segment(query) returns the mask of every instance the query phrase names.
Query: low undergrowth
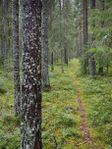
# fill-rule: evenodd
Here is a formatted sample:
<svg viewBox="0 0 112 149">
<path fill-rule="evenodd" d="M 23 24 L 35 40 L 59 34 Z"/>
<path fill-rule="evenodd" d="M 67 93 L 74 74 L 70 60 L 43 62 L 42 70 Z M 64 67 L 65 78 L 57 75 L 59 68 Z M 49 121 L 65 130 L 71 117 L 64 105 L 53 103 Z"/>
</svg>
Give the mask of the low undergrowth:
<svg viewBox="0 0 112 149">
<path fill-rule="evenodd" d="M 44 91 L 43 92 L 43 99 L 42 106 L 43 112 L 42 133 L 43 148 L 48 149 L 58 148 L 59 149 L 66 148 L 70 149 L 74 147 L 74 145 L 75 145 L 82 140 L 82 137 L 78 128 L 78 122 L 79 120 L 77 112 L 77 106 L 75 101 L 76 97 L 76 91 L 74 87 L 67 74 L 67 66 L 64 74 L 61 74 L 60 67 L 58 67 L 60 66 L 56 67 L 54 72 L 50 73 L 51 88 L 48 92 Z M 5 91 L 4 92 L 0 92 L 0 141 L 0 149 L 19 149 L 20 139 L 19 122 L 20 124 L 19 119 L 14 117 L 13 108 L 13 82 L 10 74 L 7 76 L 3 74 L 0 74 L 0 83 L 1 81 L 0 89 Z"/>
<path fill-rule="evenodd" d="M 56 148 L 60 149 L 65 148 L 71 149 L 74 148 L 75 145 L 82 140 L 82 137 L 78 128 L 78 122 L 79 120 L 77 106 L 75 99 L 76 99 L 76 91 L 71 80 L 68 78 L 66 67 L 65 72 L 63 75 L 61 72 L 59 74 L 59 68 L 56 67 L 54 73 L 50 74 L 51 78 L 51 84 L 52 88 L 50 92 L 51 93 L 48 93 L 44 92 L 43 95 L 43 148 L 48 149 Z"/>
<path fill-rule="evenodd" d="M 83 98 L 85 105 L 87 108 L 88 117 L 88 121 L 90 125 L 92 134 L 95 142 L 98 142 L 103 145 L 103 149 L 112 149 L 112 78 L 103 76 L 104 77 L 99 77 L 94 80 L 93 80 L 88 77 L 78 79 L 80 80 L 81 87 L 83 91 Z"/>
<path fill-rule="evenodd" d="M 74 60 L 70 62 L 69 67 L 65 66 L 65 71 L 62 75 L 60 66 L 55 66 L 54 72 L 50 73 L 50 77 L 51 87 L 49 92 L 43 91 L 43 98 L 42 107 L 43 111 L 42 114 L 43 118 L 42 127 L 42 133 L 43 149 L 75 149 L 73 148 L 80 149 L 88 149 L 84 143 L 83 145 L 83 140 L 80 128 L 80 117 L 78 111 L 78 106 L 76 101 L 77 95 L 77 86 L 76 89 L 73 82 L 71 78 L 70 80 L 69 74 L 73 76 L 77 81 L 81 94 L 81 99 L 84 104 L 88 117 L 88 122 L 93 140 L 93 144 L 100 146 L 101 149 L 112 149 L 112 89 L 112 78 L 103 76 L 104 77 L 99 77 L 94 80 L 88 77 L 81 77 L 80 72 L 80 65 L 78 61 Z M 19 149 L 20 139 L 20 134 L 19 127 L 20 123 L 19 118 L 14 118 L 13 107 L 13 83 L 11 74 L 0 73 L 0 149 Z"/>
</svg>

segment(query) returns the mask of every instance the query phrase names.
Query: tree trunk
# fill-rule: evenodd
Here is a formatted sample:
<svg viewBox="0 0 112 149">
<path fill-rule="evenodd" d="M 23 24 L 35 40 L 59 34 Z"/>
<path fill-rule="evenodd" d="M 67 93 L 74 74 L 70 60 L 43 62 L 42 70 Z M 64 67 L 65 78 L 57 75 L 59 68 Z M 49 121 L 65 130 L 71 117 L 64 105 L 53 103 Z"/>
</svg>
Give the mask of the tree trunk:
<svg viewBox="0 0 112 149">
<path fill-rule="evenodd" d="M 67 28 L 68 30 L 67 23 L 68 20 L 67 19 L 67 14 L 68 12 L 66 10 L 65 0 L 63 0 L 63 15 L 64 29 L 64 34 L 63 32 L 64 36 L 64 62 L 67 66 L 68 64 L 68 49 L 66 37 L 67 37 Z M 67 7 L 68 7 L 68 6 L 67 5 Z"/>
<path fill-rule="evenodd" d="M 49 72 L 48 67 L 49 69 L 48 62 L 48 0 L 43 0 L 42 3 L 43 4 L 42 7 L 43 5 L 42 10 L 42 82 L 43 88 L 45 88 L 50 87 L 49 76 Z"/>
<path fill-rule="evenodd" d="M 91 57 L 89 61 L 89 69 L 91 78 L 94 78 L 96 73 L 96 65 L 94 57 Z"/>
<path fill-rule="evenodd" d="M 103 66 L 100 66 L 98 71 L 99 75 L 102 75 L 100 76 L 104 75 L 104 70 Z M 105 9 L 105 0 L 101 0 L 101 3 L 102 11 L 106 10 Z M 101 22 L 101 27 L 104 28 L 104 21 Z"/>
<path fill-rule="evenodd" d="M 102 76 L 104 75 L 103 68 L 103 66 L 101 66 L 100 65 L 98 74 Z"/>
<path fill-rule="evenodd" d="M 82 51 L 83 56 L 82 54 L 83 57 L 82 64 L 83 62 L 82 66 L 82 70 L 83 74 L 87 74 L 87 65 L 88 67 L 87 63 L 88 65 L 87 60 L 88 62 L 87 57 L 85 54 L 86 48 L 87 50 L 88 38 L 88 0 L 83 0 L 83 53 Z"/>
<path fill-rule="evenodd" d="M 64 49 L 64 61 L 67 66 L 68 64 L 68 51 L 66 47 Z"/>
<path fill-rule="evenodd" d="M 93 54 L 95 54 L 91 52 L 90 54 L 89 65 L 89 72 L 91 77 L 94 78 L 96 73 L 96 67 L 95 60 Z M 91 0 L 91 9 L 93 9 L 93 11 L 96 7 L 96 0 Z M 95 40 L 95 36 L 93 32 L 92 37 L 92 42 Z M 95 27 L 95 20 L 93 20 L 92 26 Z"/>
<path fill-rule="evenodd" d="M 64 69 L 63 58 L 63 50 L 61 50 L 61 72 L 64 73 Z"/>
<path fill-rule="evenodd" d="M 62 17 L 62 6 L 61 2 L 62 4 L 61 0 L 59 0 L 59 5 L 60 19 L 60 43 L 61 57 L 61 71 L 63 74 L 64 70 L 63 66 L 64 68 L 63 63 L 63 55 L 62 42 L 62 35 L 61 37 L 62 31 L 62 21 L 61 23 L 62 19 L 61 21 Z"/>
<path fill-rule="evenodd" d="M 86 46 L 88 42 L 88 0 L 83 0 L 83 42 L 84 46 Z"/>
<path fill-rule="evenodd" d="M 51 71 L 54 71 L 54 54 L 52 50 L 51 57 Z"/>
<path fill-rule="evenodd" d="M 19 53 L 19 0 L 13 0 L 13 53 L 14 69 L 14 106 L 15 114 L 17 114 L 17 116 L 20 112 L 20 68 Z"/>
<path fill-rule="evenodd" d="M 24 45 L 23 58 L 23 66 L 22 91 L 22 112 L 21 119 L 22 117 L 21 128 L 21 149 L 42 149 L 41 134 L 41 124 L 42 120 L 41 107 L 41 40 L 41 13 L 42 7 L 41 0 L 24 0 L 23 11 L 24 9 L 24 16 L 23 20 L 24 30 L 24 37 L 23 41 Z"/>
</svg>

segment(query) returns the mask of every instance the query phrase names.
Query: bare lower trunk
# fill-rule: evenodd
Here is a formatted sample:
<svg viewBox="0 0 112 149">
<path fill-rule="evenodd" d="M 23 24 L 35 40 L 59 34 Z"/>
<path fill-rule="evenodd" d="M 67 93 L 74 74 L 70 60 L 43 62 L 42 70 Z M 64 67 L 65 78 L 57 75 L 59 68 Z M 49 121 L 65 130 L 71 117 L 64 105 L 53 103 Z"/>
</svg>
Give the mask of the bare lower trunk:
<svg viewBox="0 0 112 149">
<path fill-rule="evenodd" d="M 52 51 L 51 56 L 51 71 L 55 70 L 54 69 L 54 53 Z"/>
<path fill-rule="evenodd" d="M 41 134 L 41 125 L 42 121 L 41 108 L 41 40 L 40 42 L 41 36 L 41 11 L 42 7 L 41 2 L 40 0 L 24 0 L 24 8 L 23 6 L 24 12 L 24 17 L 23 21 L 24 27 L 24 37 L 23 44 L 24 42 L 23 61 L 23 69 L 22 88 L 22 112 L 21 116 L 22 120 L 21 125 L 21 149 L 42 149 Z"/>
<path fill-rule="evenodd" d="M 49 77 L 48 62 L 48 0 L 43 0 L 42 3 L 43 4 L 42 11 L 42 82 L 43 88 L 48 87 L 50 86 Z"/>
<path fill-rule="evenodd" d="M 67 66 L 68 64 L 68 51 L 66 47 L 64 49 L 64 61 Z"/>
<path fill-rule="evenodd" d="M 61 50 L 61 72 L 64 73 L 64 69 L 63 56 L 63 50 Z"/>
<path fill-rule="evenodd" d="M 20 112 L 20 68 L 19 53 L 20 55 L 19 50 L 19 0 L 13 0 L 13 52 L 14 68 L 14 106 L 15 114 L 17 114 L 17 116 Z"/>
<path fill-rule="evenodd" d="M 90 58 L 89 63 L 89 69 L 90 75 L 93 79 L 95 77 L 96 71 L 96 64 L 94 58 Z"/>
<path fill-rule="evenodd" d="M 96 73 L 96 66 L 94 57 L 94 53 L 91 52 L 90 54 L 89 65 L 89 72 L 91 77 L 94 78 Z M 96 0 L 91 0 L 91 9 L 93 9 L 93 11 L 96 7 Z M 92 36 L 92 40 L 91 38 L 92 42 L 95 40 L 95 36 L 93 32 Z M 92 27 L 96 28 L 95 27 L 95 18 L 92 23 Z M 92 44 L 93 44 L 94 43 L 92 43 Z"/>
<path fill-rule="evenodd" d="M 104 74 L 103 66 L 100 66 L 98 72 L 99 75 L 103 76 Z"/>
<path fill-rule="evenodd" d="M 82 68 L 83 72 L 83 74 L 87 74 L 87 67 L 88 65 L 87 60 L 88 62 L 87 57 L 84 56 L 86 51 L 87 51 L 88 39 L 88 0 L 83 0 L 83 52 L 82 52 L 84 57 L 83 60 Z"/>
</svg>

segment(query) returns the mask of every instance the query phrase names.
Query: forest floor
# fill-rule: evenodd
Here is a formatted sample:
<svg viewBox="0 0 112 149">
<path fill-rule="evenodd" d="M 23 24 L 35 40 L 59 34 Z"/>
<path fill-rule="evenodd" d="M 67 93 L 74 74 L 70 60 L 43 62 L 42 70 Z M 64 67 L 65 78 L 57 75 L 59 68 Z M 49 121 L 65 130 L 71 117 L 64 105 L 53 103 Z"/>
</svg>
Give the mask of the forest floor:
<svg viewBox="0 0 112 149">
<path fill-rule="evenodd" d="M 43 91 L 43 100 L 42 104 L 43 112 L 42 135 L 43 143 L 43 149 L 112 149 L 112 105 L 112 77 L 99 77 L 94 80 L 88 77 L 81 77 L 80 72 L 80 63 L 76 60 L 72 60 L 69 65 L 64 67 L 64 72 L 62 75 L 60 66 L 55 66 L 54 72 L 50 72 L 51 91 L 47 92 Z M 12 74 L 8 73 L 1 72 L 0 73 L 0 149 L 19 149 L 20 132 L 19 131 L 19 118 L 14 118 L 13 107 L 13 87 Z"/>
</svg>

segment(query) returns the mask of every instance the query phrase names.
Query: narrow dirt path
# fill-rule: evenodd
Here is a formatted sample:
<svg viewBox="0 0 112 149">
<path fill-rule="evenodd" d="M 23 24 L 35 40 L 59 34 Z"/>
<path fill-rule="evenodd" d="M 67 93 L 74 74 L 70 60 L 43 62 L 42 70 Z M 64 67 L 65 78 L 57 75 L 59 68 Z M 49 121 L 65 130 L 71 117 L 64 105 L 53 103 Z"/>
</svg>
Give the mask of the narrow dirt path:
<svg viewBox="0 0 112 149">
<path fill-rule="evenodd" d="M 92 149 L 93 147 L 92 138 L 90 134 L 89 127 L 87 123 L 87 114 L 85 110 L 85 108 L 80 96 L 80 91 L 78 91 L 77 96 L 77 100 L 79 108 L 80 119 L 82 120 L 80 120 L 81 122 L 80 126 L 81 124 L 80 128 L 81 126 L 81 131 L 83 135 L 85 145 L 86 144 L 92 145 L 91 146 Z"/>
<path fill-rule="evenodd" d="M 80 148 L 80 145 L 85 144 L 87 145 L 87 148 L 84 149 L 97 149 L 95 148 L 94 148 L 92 139 L 89 128 L 87 121 L 87 115 L 83 101 L 81 99 L 81 93 L 80 89 L 79 84 L 75 77 L 72 77 L 75 75 L 71 74 L 70 77 L 73 82 L 75 87 L 77 91 L 77 100 L 78 106 L 80 117 L 80 129 L 82 133 L 83 138 L 83 142 L 79 143 L 78 145 Z"/>
</svg>

